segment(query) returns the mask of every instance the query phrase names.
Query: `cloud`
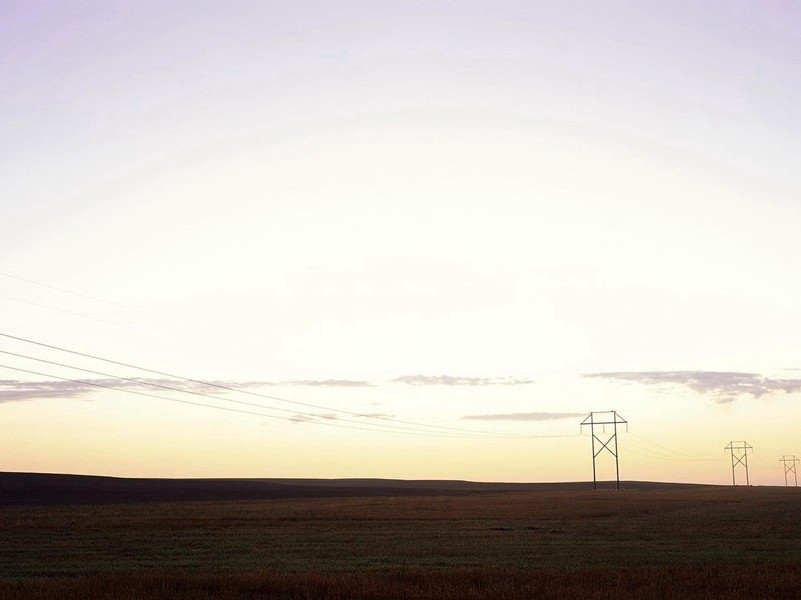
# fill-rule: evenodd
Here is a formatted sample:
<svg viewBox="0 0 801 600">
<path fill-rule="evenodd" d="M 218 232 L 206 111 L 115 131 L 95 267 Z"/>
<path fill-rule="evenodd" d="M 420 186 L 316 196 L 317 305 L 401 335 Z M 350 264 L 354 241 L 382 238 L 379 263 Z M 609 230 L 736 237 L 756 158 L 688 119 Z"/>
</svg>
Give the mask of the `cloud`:
<svg viewBox="0 0 801 600">
<path fill-rule="evenodd" d="M 263 385 L 263 382 L 248 382 L 216 381 L 205 383 L 198 383 L 182 380 L 147 378 L 126 379 L 112 378 L 101 378 L 91 379 L 87 378 L 77 381 L 36 381 L 0 380 L 0 402 L 19 401 L 47 398 L 79 398 L 106 388 L 114 388 L 124 390 L 141 391 L 156 394 L 167 394 L 173 391 L 162 387 L 172 388 L 175 390 L 202 393 L 226 394 L 226 390 L 214 386 L 223 386 L 235 389 L 241 389 Z"/>
<path fill-rule="evenodd" d="M 319 422 L 322 420 L 338 420 L 340 415 L 333 413 L 311 413 L 307 414 L 301 413 L 297 413 L 286 418 L 297 423 Z M 361 413 L 353 415 L 357 417 L 379 419 L 392 418 L 396 415 L 385 413 Z M 369 423 L 367 420 L 365 423 Z"/>
<path fill-rule="evenodd" d="M 331 387 L 374 387 L 371 383 L 366 381 L 335 379 L 326 379 L 324 380 L 297 380 L 274 383 L 270 385 L 291 385 L 308 386 Z"/>
<path fill-rule="evenodd" d="M 157 389 L 152 384 L 174 387 L 184 390 L 190 389 L 195 390 L 201 387 L 209 387 L 191 383 L 177 382 L 170 380 L 150 379 L 125 380 L 109 378 L 105 379 L 88 379 L 80 381 L 32 381 L 4 380 L 0 381 L 0 402 L 19 401 L 46 398 L 74 398 L 83 397 L 92 392 L 98 391 L 104 387 L 111 387 L 129 390 L 142 390 L 146 389 L 152 392 Z"/>
<path fill-rule="evenodd" d="M 39 398 L 76 398 L 96 388 L 85 384 L 79 383 L 56 381 L 27 382 L 16 380 L 0 380 L 0 402 L 21 401 Z"/>
<path fill-rule="evenodd" d="M 502 385 L 508 386 L 517 385 L 527 385 L 534 384 L 535 380 L 523 379 L 518 379 L 510 377 L 481 378 L 479 377 L 464 377 L 444 375 L 435 376 L 417 375 L 400 376 L 392 380 L 393 383 L 403 383 L 409 385 L 435 385 L 458 386 L 479 386 Z"/>
<path fill-rule="evenodd" d="M 113 388 L 137 391 L 144 391 L 155 394 L 167 394 L 173 391 L 164 387 L 182 391 L 220 395 L 225 394 L 229 391 L 222 388 L 242 389 L 284 385 L 303 386 L 358 387 L 371 386 L 370 382 L 332 379 L 322 380 L 269 381 L 252 381 L 242 382 L 218 380 L 201 383 L 175 379 L 161 378 L 140 378 L 130 379 L 108 378 L 85 379 L 78 381 L 38 381 L 0 380 L 0 403 L 5 402 L 52 398 L 74 398 L 83 397 L 106 388 Z"/>
<path fill-rule="evenodd" d="M 586 416 L 586 413 L 541 412 L 532 412 L 528 413 L 509 413 L 497 414 L 475 415 L 468 415 L 460 418 L 467 420 L 489 420 L 512 421 L 543 421 L 582 417 Z"/>
<path fill-rule="evenodd" d="M 170 378 L 82 378 L 76 381 L 40 381 L 0 380 L 0 403 L 5 402 L 55 398 L 81 398 L 86 397 L 105 388 L 112 388 L 160 394 L 168 394 L 174 391 L 163 387 L 179 391 L 223 395 L 232 390 L 266 387 L 295 386 L 347 388 L 376 387 L 376 384 L 363 380 L 337 379 L 311 379 L 255 381 L 210 380 L 202 383 Z M 489 378 L 471 377 L 410 375 L 396 378 L 391 382 L 412 385 L 487 386 L 495 385 L 506 386 L 534 384 L 533 380 L 504 377 Z M 220 388 L 232 388 L 228 390 Z"/>
<path fill-rule="evenodd" d="M 396 415 L 388 413 L 361 413 L 358 415 L 359 417 L 370 418 L 383 419 L 394 418 Z"/>
<path fill-rule="evenodd" d="M 312 415 L 315 417 L 328 420 L 334 420 L 338 419 L 338 415 L 335 413 L 326 413 L 324 414 L 318 414 Z"/>
<path fill-rule="evenodd" d="M 320 420 L 336 420 L 340 417 L 334 413 L 312 414 L 296 413 L 298 414 L 291 415 L 288 419 L 297 423 L 312 422 L 317 422 Z"/>
<path fill-rule="evenodd" d="M 773 379 L 756 373 L 715 371 L 636 371 L 634 372 L 606 372 L 585 374 L 584 377 L 603 378 L 634 382 L 647 385 L 659 385 L 668 384 L 685 386 L 699 393 L 708 393 L 713 395 L 719 403 L 731 402 L 741 395 L 750 395 L 755 398 L 774 392 L 790 393 L 801 391 L 801 379 Z"/>
</svg>

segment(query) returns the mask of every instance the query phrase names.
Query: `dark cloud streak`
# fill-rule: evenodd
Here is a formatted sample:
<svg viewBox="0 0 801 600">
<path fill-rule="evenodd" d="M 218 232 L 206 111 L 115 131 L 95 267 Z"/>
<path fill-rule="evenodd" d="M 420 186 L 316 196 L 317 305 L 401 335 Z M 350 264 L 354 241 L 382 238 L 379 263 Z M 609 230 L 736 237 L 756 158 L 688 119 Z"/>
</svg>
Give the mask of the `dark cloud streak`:
<svg viewBox="0 0 801 600">
<path fill-rule="evenodd" d="M 367 381 L 332 379 L 327 379 L 325 380 L 295 380 L 291 381 L 268 383 L 270 384 L 261 383 L 261 385 L 290 385 L 320 387 L 374 387 L 374 385 Z"/>
<path fill-rule="evenodd" d="M 391 383 L 403 383 L 409 385 L 416 385 L 420 386 L 427 385 L 466 386 L 491 386 L 496 385 L 503 386 L 526 385 L 535 384 L 533 380 L 508 377 L 482 378 L 478 377 L 467 377 L 443 375 L 436 376 L 416 375 L 408 375 L 394 378 Z"/>
<path fill-rule="evenodd" d="M 94 378 L 76 378 L 76 382 L 62 380 L 42 381 L 0 380 L 0 403 L 5 402 L 60 398 L 65 399 L 83 398 L 94 392 L 98 392 L 105 388 L 113 388 L 124 390 L 156 392 L 168 394 L 174 391 L 163 388 L 173 388 L 178 391 L 223 395 L 231 391 L 222 388 L 243 389 L 283 385 L 333 387 L 361 387 L 370 386 L 368 382 L 344 380 L 304 380 L 281 382 L 258 381 L 236 382 L 219 380 L 200 383 L 182 380 L 146 378 Z"/>
<path fill-rule="evenodd" d="M 583 417 L 586 416 L 586 413 L 560 412 L 532 412 L 528 413 L 508 413 L 496 414 L 474 415 L 469 415 L 460 417 L 465 420 L 477 420 L 518 421 L 544 421 Z"/>
<path fill-rule="evenodd" d="M 801 379 L 774 379 L 756 373 L 716 371 L 649 371 L 635 372 L 605 372 L 584 374 L 584 377 L 609 379 L 632 382 L 648 385 L 681 385 L 699 393 L 712 394 L 718 403 L 728 403 L 743 395 L 749 395 L 756 398 L 775 392 L 791 393 L 801 391 Z"/>
</svg>

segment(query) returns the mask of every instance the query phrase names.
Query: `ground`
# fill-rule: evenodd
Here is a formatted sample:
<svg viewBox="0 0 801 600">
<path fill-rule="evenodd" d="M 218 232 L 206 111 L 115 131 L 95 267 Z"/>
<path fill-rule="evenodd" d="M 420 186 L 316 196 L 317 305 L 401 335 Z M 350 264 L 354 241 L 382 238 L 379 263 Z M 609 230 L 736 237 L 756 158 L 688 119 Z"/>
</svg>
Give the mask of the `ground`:
<svg viewBox="0 0 801 600">
<path fill-rule="evenodd" d="M 6 505 L 0 509 L 0 599 L 84 597 L 89 598 L 452 598 L 609 597 L 674 598 L 678 597 L 781 598 L 801 597 L 801 518 L 797 510 L 801 496 L 796 488 L 659 487 L 619 491 L 544 490 L 438 495 L 435 489 L 428 495 L 54 505 Z"/>
</svg>

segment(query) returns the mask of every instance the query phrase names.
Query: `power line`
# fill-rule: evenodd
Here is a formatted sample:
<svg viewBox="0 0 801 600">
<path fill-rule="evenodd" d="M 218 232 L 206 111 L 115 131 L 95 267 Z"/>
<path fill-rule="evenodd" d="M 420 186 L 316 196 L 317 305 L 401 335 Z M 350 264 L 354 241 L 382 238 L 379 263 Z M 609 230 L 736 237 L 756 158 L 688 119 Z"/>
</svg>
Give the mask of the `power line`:
<svg viewBox="0 0 801 600">
<path fill-rule="evenodd" d="M 43 283 L 8 273 L 0 271 L 0 276 L 24 282 L 30 284 L 68 294 L 77 297 L 94 301 L 100 303 L 130 311 L 145 315 L 151 314 L 130 306 L 114 302 L 64 288 Z"/>
<path fill-rule="evenodd" d="M 295 418 L 285 417 L 241 409 L 205 404 L 198 402 L 167 397 L 98 383 L 90 381 L 74 379 L 36 371 L 0 364 L 0 368 L 56 379 L 64 381 L 106 389 L 178 403 L 226 411 L 259 416 L 298 423 L 306 423 L 340 428 L 417 436 L 438 437 L 450 437 L 447 433 L 398 431 L 389 429 L 381 429 L 369 424 L 357 427 L 324 421 L 307 421 Z"/>
<path fill-rule="evenodd" d="M 64 293 L 80 298 L 87 299 L 113 307 L 123 309 L 144 316 L 175 324 L 192 325 L 193 331 L 199 328 L 197 324 L 177 318 L 173 315 L 160 314 L 96 297 L 91 295 L 52 285 L 0 271 L 0 275 L 34 285 Z M 155 329 L 147 325 L 117 322 L 87 315 L 53 306 L 15 297 L 1 296 L 6 299 L 39 307 L 69 315 L 110 325 L 135 329 L 145 330 L 165 336 L 171 339 L 187 339 L 184 332 L 177 336 L 164 332 L 161 328 Z M 208 330 L 215 330 L 205 324 L 199 327 Z M 194 344 L 201 338 L 191 336 Z M 217 331 L 224 331 L 222 328 Z"/>
<path fill-rule="evenodd" d="M 228 402 L 288 413 L 292 413 L 297 411 L 239 400 L 210 395 L 199 391 L 179 388 L 139 378 L 129 378 L 57 362 L 8 351 L 0 350 L 0 353 L 38 362 L 107 377 L 120 381 L 124 381 L 207 398 L 220 401 Z M 391 424 L 387 424 L 380 427 L 429 433 L 433 433 L 416 428 Z M 441 436 L 480 438 L 486 438 L 487 436 L 472 435 L 444 432 Z M 338 417 L 336 420 L 365 425 L 362 422 Z M 319 418 L 326 418 L 328 417 L 307 413 L 300 413 L 304 416 Z"/>
<path fill-rule="evenodd" d="M 124 327 L 123 324 L 84 314 L 32 301 L 3 294 L 0 294 L 0 298 L 41 308 L 85 319 L 118 327 Z"/>
<path fill-rule="evenodd" d="M 211 382 L 201 381 L 100 357 L 15 336 L 0 333 L 5 337 L 85 357 L 160 375 L 228 391 L 236 392 L 306 407 L 337 412 L 356 417 L 393 422 L 425 428 L 446 430 L 473 434 L 520 438 L 539 438 L 574 437 L 567 435 L 529 435 L 504 432 L 494 432 L 413 422 L 382 415 L 374 415 L 349 411 L 331 407 L 307 403 L 231 387 Z M 99 302 L 108 305 L 130 310 L 144 315 L 153 316 L 149 313 L 131 307 L 78 292 L 0 271 L 0 275 L 31 284 Z M 3 298 L 107 324 L 118 326 L 123 326 L 122 324 L 40 303 L 0 294 L 0 298 Z"/>
<path fill-rule="evenodd" d="M 642 452 L 628 448 L 626 452 L 637 456 L 641 456 L 646 458 L 665 461 L 676 462 L 680 462 L 680 459 L 673 459 L 666 457 L 662 455 L 657 455 L 646 452 L 648 451 Z"/>
<path fill-rule="evenodd" d="M 504 432 L 500 433 L 430 424 L 409 421 L 378 415 L 372 415 L 345 410 L 322 405 L 298 401 L 227 386 L 217 383 L 198 380 L 135 365 L 73 350 L 1 332 L 0 336 L 75 355 L 146 372 L 201 385 L 234 392 L 321 410 L 331 411 L 361 418 L 366 418 L 392 422 L 421 427 L 475 434 L 527 439 L 534 438 L 551 438 L 574 437 L 573 435 L 535 435 L 513 434 Z"/>
<path fill-rule="evenodd" d="M 672 456 L 662 452 L 655 451 L 647 447 L 639 445 L 630 441 L 627 441 L 626 445 L 636 448 L 646 453 L 638 452 L 634 451 L 633 453 L 661 460 L 676 462 L 718 462 L 726 459 L 687 458 Z"/>
<path fill-rule="evenodd" d="M 707 458 L 689 454 L 675 450 L 652 441 L 645 438 L 632 432 L 627 432 L 632 436 L 642 441 L 672 453 L 681 457 L 685 457 L 686 459 L 702 461 L 716 461 L 722 459 L 716 458 Z"/>
<path fill-rule="evenodd" d="M 122 328 L 144 330 L 171 339 L 186 341 L 185 331 L 178 335 L 165 331 L 161 328 L 155 328 L 149 325 L 140 323 L 122 322 L 101 318 L 22 298 L 0 294 L 1 298 L 38 307 L 72 316 Z M 0 275 L 38 286 L 72 295 L 76 297 L 90 300 L 144 316 L 159 319 L 163 322 L 179 322 L 174 317 L 147 311 L 130 306 L 110 301 L 79 292 L 43 283 L 0 271 Z M 196 343 L 201 337 L 191 336 L 192 343 Z M 197 324 L 192 327 L 197 330 Z"/>
<path fill-rule="evenodd" d="M 0 271 L 1 276 L 21 281 L 44 288 L 49 289 L 110 306 L 148 317 L 155 318 L 165 321 L 175 321 L 174 317 L 143 310 L 132 306 L 111 301 L 87 294 L 37 281 Z M 99 318 L 49 305 L 11 296 L 0 296 L 7 299 L 86 319 L 119 327 L 132 327 L 138 329 L 146 329 L 154 331 L 152 327 L 117 322 Z M 167 333 L 166 335 L 171 338 L 175 337 Z"/>
</svg>

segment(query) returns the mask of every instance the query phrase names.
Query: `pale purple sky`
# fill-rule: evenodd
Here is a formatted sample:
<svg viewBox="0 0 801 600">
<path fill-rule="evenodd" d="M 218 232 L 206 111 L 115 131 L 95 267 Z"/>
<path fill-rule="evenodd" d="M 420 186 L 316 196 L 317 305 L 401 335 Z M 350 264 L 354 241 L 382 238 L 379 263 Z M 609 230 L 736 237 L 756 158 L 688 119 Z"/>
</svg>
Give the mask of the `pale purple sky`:
<svg viewBox="0 0 801 600">
<path fill-rule="evenodd" d="M 801 366 L 798 262 L 801 177 L 801 9 L 795 2 L 678 2 L 2 2 L 0 14 L 0 271 L 131 306 L 135 313 L 0 275 L 3 328 L 17 334 L 203 378 L 250 382 L 361 381 L 373 386 L 286 386 L 285 395 L 359 410 L 458 424 L 464 416 L 490 415 L 489 426 L 503 428 L 506 413 L 515 432 L 574 431 L 573 423 L 511 417 L 616 408 L 657 437 L 680 431 L 706 457 L 696 430 L 714 421 L 714 452 L 734 435 L 779 455 L 794 452 L 792 433 L 772 424 L 799 416 L 791 368 Z M 89 394 L 98 401 L 53 407 L 56 397 L 0 404 L 17 432 L 39 422 L 58 429 L 58 417 L 115 431 L 129 413 L 109 394 Z M 432 476 L 529 479 L 496 448 L 484 464 L 475 462 L 482 448 L 468 445 Z M 374 468 L 358 464 L 345 452 L 317 470 L 296 474 L 415 475 L 406 446 L 388 444 Z M 25 447 L 25 436 L 2 449 L 16 468 L 69 468 Z M 99 466 L 86 455 L 69 456 L 86 470 L 153 473 L 158 462 Z M 156 408 L 141 412 L 142 428 L 174 430 L 181 412 L 163 422 Z M 288 425 L 286 436 L 324 445 L 311 425 Z M 214 429 L 193 415 L 185 444 Z M 535 381 L 525 385 L 443 385 L 444 381 Z M 230 435 L 261 436 L 264 426 L 240 430 L 236 418 L 227 423 Z M 233 472 L 249 473 L 246 459 L 232 456 Z M 181 474 L 197 467 L 194 457 L 176 467 Z M 8 392 L 16 399 L 28 389 L 14 384 Z M 699 466 L 694 479 L 716 477 Z"/>
</svg>

